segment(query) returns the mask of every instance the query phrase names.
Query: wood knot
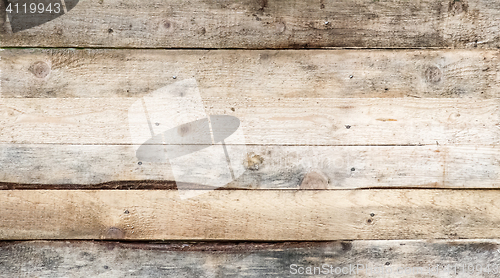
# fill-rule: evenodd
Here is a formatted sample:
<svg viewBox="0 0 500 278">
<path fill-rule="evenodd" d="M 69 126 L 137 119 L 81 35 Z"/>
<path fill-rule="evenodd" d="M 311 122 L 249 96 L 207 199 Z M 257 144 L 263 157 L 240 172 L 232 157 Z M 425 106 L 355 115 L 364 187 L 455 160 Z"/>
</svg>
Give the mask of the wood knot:
<svg viewBox="0 0 500 278">
<path fill-rule="evenodd" d="M 282 33 L 286 31 L 286 24 L 283 22 L 277 22 L 275 26 L 277 33 Z"/>
<path fill-rule="evenodd" d="M 448 12 L 452 15 L 456 15 L 468 11 L 468 4 L 466 0 L 450 0 L 449 4 L 448 5 Z"/>
<path fill-rule="evenodd" d="M 427 81 L 432 83 L 436 83 L 441 81 L 442 76 L 442 72 L 441 71 L 438 67 L 434 66 L 430 66 L 425 72 L 425 76 Z"/>
<path fill-rule="evenodd" d="M 244 164 L 246 168 L 246 169 L 251 170 L 255 170 L 253 171 L 259 170 L 261 164 L 263 163 L 264 159 L 260 156 L 253 153 L 249 153 L 251 154 L 247 154 L 247 158 Z"/>
<path fill-rule="evenodd" d="M 177 128 L 178 134 L 182 137 L 183 137 L 189 134 L 191 130 L 191 128 L 190 123 L 189 123 L 181 125 Z"/>
<path fill-rule="evenodd" d="M 343 251 L 350 251 L 352 248 L 352 243 L 350 242 L 341 242 L 341 247 Z"/>
<path fill-rule="evenodd" d="M 49 74 L 51 70 L 50 66 L 46 63 L 42 61 L 38 61 L 36 62 L 30 66 L 29 71 L 35 75 L 35 77 L 40 78 L 44 78 L 49 75 Z"/>
</svg>

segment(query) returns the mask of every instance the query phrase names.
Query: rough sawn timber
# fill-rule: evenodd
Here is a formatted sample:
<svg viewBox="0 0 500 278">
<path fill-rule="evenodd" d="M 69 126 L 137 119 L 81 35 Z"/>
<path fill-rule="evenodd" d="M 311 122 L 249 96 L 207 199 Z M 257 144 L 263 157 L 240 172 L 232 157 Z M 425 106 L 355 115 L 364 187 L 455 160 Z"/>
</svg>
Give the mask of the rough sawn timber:
<svg viewBox="0 0 500 278">
<path fill-rule="evenodd" d="M 423 98 L 466 98 L 483 99 L 499 97 L 499 50 L 300 50 L 190 50 L 96 49 L 3 49 L 0 62 L 2 87 L 2 98 L 92 98 L 141 97 L 172 83 L 191 78 L 196 79 L 202 97 L 239 98 L 390 98 L 400 97 Z"/>
<path fill-rule="evenodd" d="M 291 191 L 269 190 L 223 190 L 207 191 L 193 198 L 179 199 L 179 191 L 137 190 L 16 190 L 0 191 L 0 240 L 55 239 L 104 239 L 127 240 L 235 240 L 258 241 L 305 241 L 371 239 L 472 239 L 485 238 L 496 239 L 500 237 L 500 191 L 494 190 L 419 190 L 299 190 Z"/>
<path fill-rule="evenodd" d="M 392 241 L 378 240 L 367 240 L 320 242 L 292 242 L 274 243 L 252 242 L 167 242 L 143 243 L 80 241 L 46 241 L 0 242 L 0 277 L 46 277 L 55 278 L 78 277 L 107 277 L 111 278 L 134 277 L 255 277 L 302 277 L 306 275 L 292 274 L 299 269 L 305 273 L 308 267 L 312 268 L 325 266 L 329 273 L 337 268 L 350 268 L 351 272 L 340 277 L 379 277 L 384 273 L 394 272 L 391 277 L 413 277 L 420 274 L 426 277 L 440 278 L 451 277 L 498 277 L 500 261 L 500 241 L 491 239 L 480 239 L 476 240 L 396 240 Z M 307 275 L 309 277 L 335 277 L 335 275 L 321 275 L 317 270 L 316 275 Z"/>
<path fill-rule="evenodd" d="M 497 48 L 500 44 L 499 32 L 500 14 L 500 2 L 488 0 L 417 0 L 413 1 L 385 0 L 336 1 L 332 0 L 272 0 L 215 1 L 209 0 L 177 1 L 103 0 L 82 0 L 68 13 L 42 25 L 12 34 L 12 26 L 6 22 L 5 1 L 0 1 L 0 47 L 94 47 L 159 48 L 249 48 L 253 49 L 272 48 L 362 47 L 369 48 L 418 48 L 422 47 L 457 48 Z"/>
</svg>

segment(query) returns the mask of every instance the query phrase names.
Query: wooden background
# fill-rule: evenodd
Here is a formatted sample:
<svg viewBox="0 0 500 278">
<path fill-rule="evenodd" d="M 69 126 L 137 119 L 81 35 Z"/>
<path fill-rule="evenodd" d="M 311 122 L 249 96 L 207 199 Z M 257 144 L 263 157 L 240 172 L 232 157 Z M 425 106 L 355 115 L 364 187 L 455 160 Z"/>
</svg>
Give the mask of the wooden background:
<svg viewBox="0 0 500 278">
<path fill-rule="evenodd" d="M 306 0 L 193 0 L 189 1 L 81 0 L 69 13 L 39 26 L 14 33 L 5 13 L 6 1 L 0 2 L 0 241 L 0 277 L 124 277 L 227 277 L 291 277 L 290 264 L 309 266 L 359 264 L 379 266 L 419 267 L 440 264 L 500 264 L 500 175 L 500 2 L 487 0 Z M 237 116 L 244 128 L 247 154 L 239 163 L 245 166 L 245 173 L 225 187 L 181 201 L 169 163 L 138 162 L 127 122 L 128 109 L 136 100 L 164 86 L 195 78 L 208 114 Z M 210 166 L 193 159 L 193 167 L 202 167 L 210 173 Z M 348 277 L 381 277 L 367 271 Z M 495 277 L 495 273 L 475 272 L 473 277 Z M 452 277 L 447 273 L 437 273 L 426 277 Z M 198 191 L 204 189 L 193 183 L 188 189 Z M 457 277 L 471 275 L 460 271 Z"/>
</svg>

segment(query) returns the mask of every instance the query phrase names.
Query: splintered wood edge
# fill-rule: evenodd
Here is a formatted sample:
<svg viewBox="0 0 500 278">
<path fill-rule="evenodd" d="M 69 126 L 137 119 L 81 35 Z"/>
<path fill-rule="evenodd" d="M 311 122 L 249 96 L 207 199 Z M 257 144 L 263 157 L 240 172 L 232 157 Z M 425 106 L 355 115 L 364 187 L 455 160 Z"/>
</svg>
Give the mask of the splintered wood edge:
<svg viewBox="0 0 500 278">
<path fill-rule="evenodd" d="M 95 191 L 38 190 L 34 191 L 9 190 L 0 192 L 0 196 L 3 201 L 0 205 L 0 240 L 53 239 L 96 239 L 141 240 L 258 240 L 270 241 L 376 239 L 419 239 L 500 238 L 500 232 L 497 228 L 500 221 L 500 191 L 494 190 L 309 190 L 298 191 L 268 190 L 204 191 L 113 190 Z M 400 230 L 393 227 L 405 227 Z"/>
</svg>

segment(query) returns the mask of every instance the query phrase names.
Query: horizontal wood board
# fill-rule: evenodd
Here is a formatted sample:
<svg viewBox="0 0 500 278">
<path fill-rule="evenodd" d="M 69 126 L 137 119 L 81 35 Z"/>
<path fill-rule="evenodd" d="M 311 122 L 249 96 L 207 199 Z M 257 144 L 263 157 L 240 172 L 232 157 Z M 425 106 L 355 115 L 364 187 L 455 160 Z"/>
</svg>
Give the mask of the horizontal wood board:
<svg viewBox="0 0 500 278">
<path fill-rule="evenodd" d="M 351 1 L 315 0 L 311 1 L 291 0 L 270 1 L 266 0 L 218 1 L 197 0 L 193 1 L 83 0 L 67 13 L 39 26 L 17 32 L 16 27 L 6 22 L 5 1 L 0 3 L 0 47 L 102 47 L 125 48 L 248 48 L 252 49 L 277 48 L 361 47 L 368 48 L 417 48 L 424 47 L 453 48 L 496 48 L 500 46 L 499 30 L 500 14 L 500 5 L 497 1 L 483 0 L 419 0 L 415 1 L 371 0 Z M 35 17 L 23 19 L 30 25 L 37 25 Z"/>
<path fill-rule="evenodd" d="M 240 277 L 329 277 L 324 274 L 344 270 L 342 277 L 407 277 L 421 275 L 428 277 L 498 277 L 500 258 L 500 244 L 498 240 L 480 239 L 478 240 L 439 240 L 425 241 L 419 240 L 371 241 L 305 242 L 270 243 L 188 242 L 140 243 L 79 241 L 44 241 L 4 242 L 0 243 L 0 277 L 89 277 Z M 322 273 L 317 270 L 314 276 L 314 267 L 319 267 Z M 305 274 L 300 276 L 299 271 Z M 309 268 L 311 275 L 307 274 Z"/>
<path fill-rule="evenodd" d="M 243 174 L 223 188 L 258 189 L 327 189 L 372 188 L 382 187 L 387 188 L 499 188 L 500 172 L 500 150 L 496 147 L 463 147 L 435 145 L 428 146 L 264 146 L 249 145 L 245 147 L 247 152 L 241 159 L 232 161 L 245 167 Z M 0 146 L 0 189 L 169 189 L 176 188 L 174 175 L 169 161 L 157 162 L 140 161 L 136 156 L 135 146 L 127 145 L 56 145 L 11 144 Z M 211 164 L 195 158 L 191 160 L 190 168 L 208 170 L 207 176 L 218 175 L 216 170 L 210 170 Z M 199 183 L 182 188 L 201 189 Z"/>
<path fill-rule="evenodd" d="M 235 51 L 173 50 L 5 49 L 1 52 L 2 84 L 0 146 L 2 189 L 27 188 L 65 189 L 118 188 L 166 189 L 176 187 L 169 163 L 151 163 L 140 160 L 134 155 L 138 145 L 145 142 L 132 139 L 129 109 L 133 103 L 157 90 L 191 80 L 198 86 L 205 112 L 210 115 L 229 115 L 239 118 L 245 139 L 246 155 L 237 163 L 245 165 L 246 173 L 226 187 L 232 188 L 315 189 L 390 187 L 496 188 L 498 184 L 500 117 L 498 91 L 498 51 L 432 50 L 415 50 L 403 51 L 383 50 Z M 166 108 L 158 104 L 150 109 L 161 111 Z M 193 160 L 194 166 L 206 168 L 201 162 Z"/>
<path fill-rule="evenodd" d="M 237 98 L 387 98 L 403 97 L 420 98 L 462 98 L 485 99 L 499 97 L 499 50 L 252 50 L 153 50 L 131 49 L 52 49 L 30 48 L 26 49 L 4 49 L 0 51 L 1 63 L 2 98 L 91 98 L 142 97 L 156 90 L 179 81 L 192 78 L 196 80 L 202 97 Z"/>
<path fill-rule="evenodd" d="M 52 239 L 103 239 L 126 240 L 197 240 L 308 241 L 364 239 L 449 239 L 500 238 L 500 192 L 495 190 L 314 190 L 303 191 L 257 190 L 224 190 L 207 191 L 190 198 L 179 199 L 179 191 L 103 190 L 85 191 L 48 190 L 12 190 L 0 192 L 0 212 L 0 240 Z M 184 194 L 193 192 L 183 190 Z"/>
</svg>

